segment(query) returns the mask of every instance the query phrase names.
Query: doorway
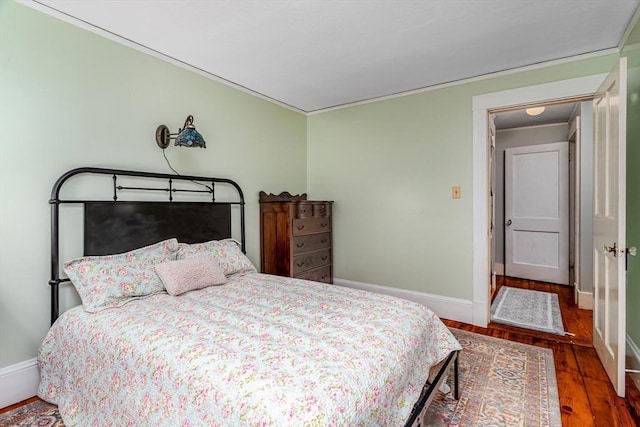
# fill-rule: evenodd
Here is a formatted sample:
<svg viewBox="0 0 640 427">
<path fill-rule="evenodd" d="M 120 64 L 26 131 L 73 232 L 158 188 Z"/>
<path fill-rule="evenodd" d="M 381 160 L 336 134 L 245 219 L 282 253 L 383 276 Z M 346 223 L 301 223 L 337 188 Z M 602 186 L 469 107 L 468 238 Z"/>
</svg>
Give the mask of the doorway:
<svg viewBox="0 0 640 427">
<path fill-rule="evenodd" d="M 579 180 L 575 145 L 581 143 L 580 139 L 575 137 L 571 124 L 580 121 L 582 103 L 575 100 L 565 102 L 521 107 L 504 111 L 492 111 L 490 115 L 495 125 L 495 147 L 491 152 L 491 191 L 493 208 L 491 224 L 495 224 L 491 239 L 492 261 L 491 268 L 497 283 L 518 283 L 522 281 L 544 285 L 560 296 L 559 287 L 550 284 L 571 286 L 561 293 L 571 295 L 570 302 L 564 297 L 563 302 L 575 304 L 573 288 L 578 286 L 573 271 L 576 257 L 581 255 L 575 251 L 576 227 L 569 227 L 579 221 L 575 208 L 579 203 L 575 189 Z M 563 316 L 566 330 L 571 331 L 570 319 Z M 590 234 L 591 230 L 584 227 L 581 231 Z M 590 190 L 590 186 L 584 185 L 583 190 Z M 588 128 L 583 134 L 592 133 Z"/>
<path fill-rule="evenodd" d="M 605 74 L 601 74 L 539 85 L 474 96 L 473 101 L 473 209 L 474 213 L 472 226 L 473 234 L 473 290 L 472 323 L 477 326 L 487 327 L 490 317 L 490 286 L 492 273 L 491 264 L 491 242 L 489 230 L 491 215 L 489 184 L 489 145 L 488 138 L 490 125 L 487 114 L 491 111 L 497 111 L 535 103 L 548 103 L 552 100 L 563 100 L 591 96 L 597 91 L 600 84 L 605 79 Z"/>
<path fill-rule="evenodd" d="M 581 308 L 591 309 L 592 282 L 590 272 L 592 268 L 591 237 L 592 169 L 592 151 L 593 141 L 591 100 L 581 99 L 535 105 L 537 113 L 533 116 L 526 113 L 527 106 L 492 112 L 491 117 L 495 125 L 495 146 L 491 152 L 491 197 L 493 229 L 491 235 L 491 270 L 494 275 L 512 277 L 572 286 L 576 288 L 575 299 Z"/>
<path fill-rule="evenodd" d="M 626 58 L 622 57 L 610 73 L 477 96 L 473 98 L 473 138 L 474 218 L 473 225 L 474 249 L 473 266 L 474 320 L 479 320 L 479 325 L 486 324 L 483 318 L 488 319 L 490 313 L 481 314 L 488 309 L 490 275 L 489 203 L 488 136 L 488 117 L 491 110 L 510 105 L 548 102 L 544 100 L 563 99 L 582 96 L 594 96 L 594 106 L 597 100 L 602 100 L 592 116 L 596 124 L 594 132 L 594 153 L 598 154 L 598 165 L 594 169 L 594 189 L 598 189 L 594 196 L 594 252 L 607 258 L 603 264 L 599 258 L 593 275 L 599 280 L 594 293 L 594 343 L 602 342 L 606 344 L 603 352 L 596 344 L 596 350 L 619 396 L 624 397 L 624 358 L 625 352 L 624 337 L 625 329 L 624 256 L 617 256 L 624 253 L 625 233 L 624 210 L 625 169 L 626 73 L 627 69 Z M 603 201 L 615 203 L 616 209 L 610 217 L 616 226 L 596 228 L 596 220 L 601 213 Z M 601 234 L 614 243 L 596 244 L 595 236 Z M 605 320 L 604 325 L 614 325 L 600 330 L 596 319 L 599 315 Z M 613 289 L 614 298 L 609 298 L 608 289 Z M 613 167 L 606 163 L 602 159 L 610 160 Z M 615 153 L 609 157 L 601 153 Z M 606 274 L 599 274 L 602 269 Z"/>
</svg>

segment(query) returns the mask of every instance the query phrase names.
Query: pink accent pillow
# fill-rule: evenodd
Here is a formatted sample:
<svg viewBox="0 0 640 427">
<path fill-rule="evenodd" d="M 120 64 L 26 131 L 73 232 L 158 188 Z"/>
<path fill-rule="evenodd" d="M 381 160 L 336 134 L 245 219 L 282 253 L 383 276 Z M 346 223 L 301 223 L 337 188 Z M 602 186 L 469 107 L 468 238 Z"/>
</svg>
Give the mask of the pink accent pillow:
<svg viewBox="0 0 640 427">
<path fill-rule="evenodd" d="M 209 286 L 225 284 L 227 280 L 223 270 L 213 256 L 204 256 L 166 262 L 155 265 L 155 269 L 168 293 L 173 296 L 176 296 L 192 290 L 201 289 Z"/>
</svg>

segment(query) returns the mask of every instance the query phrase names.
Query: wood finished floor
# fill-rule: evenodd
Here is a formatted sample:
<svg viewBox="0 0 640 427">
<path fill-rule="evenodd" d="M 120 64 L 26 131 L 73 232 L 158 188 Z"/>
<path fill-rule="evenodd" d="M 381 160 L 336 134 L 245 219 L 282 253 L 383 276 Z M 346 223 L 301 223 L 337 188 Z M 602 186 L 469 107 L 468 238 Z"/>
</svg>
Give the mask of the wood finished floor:
<svg viewBox="0 0 640 427">
<path fill-rule="evenodd" d="M 558 293 L 565 330 L 576 335 L 564 337 L 510 326 L 491 323 L 485 328 L 443 319 L 447 326 L 476 333 L 551 349 L 554 355 L 561 413 L 563 426 L 578 426 L 582 427 L 595 426 L 611 427 L 616 426 L 640 426 L 640 419 L 637 411 L 640 406 L 640 394 L 631 380 L 627 378 L 627 400 L 617 396 L 592 346 L 592 312 L 588 310 L 580 310 L 574 303 L 573 291 L 571 287 L 505 277 L 499 277 L 497 292 L 502 285 Z"/>
<path fill-rule="evenodd" d="M 574 333 L 574 337 L 565 337 L 492 323 L 486 329 L 455 321 L 443 319 L 444 323 L 451 327 L 490 336 L 551 349 L 554 354 L 555 365 L 563 427 L 577 426 L 583 427 L 594 426 L 612 427 L 617 426 L 640 426 L 640 392 L 636 389 L 631 380 L 627 379 L 627 399 L 617 397 L 591 344 L 592 338 L 592 311 L 578 309 L 574 302 L 572 288 L 563 286 L 504 277 L 499 277 L 498 287 L 505 285 L 509 286 L 558 293 L 565 330 Z M 38 399 L 32 398 L 25 401 L 0 410 L 0 414 Z"/>
</svg>

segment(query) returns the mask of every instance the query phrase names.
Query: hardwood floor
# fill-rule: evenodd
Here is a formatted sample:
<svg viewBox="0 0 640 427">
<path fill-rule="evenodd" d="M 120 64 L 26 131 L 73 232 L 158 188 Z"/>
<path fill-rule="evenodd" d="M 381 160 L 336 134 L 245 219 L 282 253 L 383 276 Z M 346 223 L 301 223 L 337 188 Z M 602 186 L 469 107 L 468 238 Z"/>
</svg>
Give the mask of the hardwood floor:
<svg viewBox="0 0 640 427">
<path fill-rule="evenodd" d="M 37 396 L 35 396 L 28 399 L 0 409 L 0 414 L 11 411 L 12 410 L 36 401 L 39 399 Z"/>
<path fill-rule="evenodd" d="M 443 319 L 447 326 L 490 336 L 551 349 L 554 353 L 554 357 L 563 426 L 640 426 L 640 419 L 636 410 L 639 406 L 640 394 L 631 380 L 627 380 L 627 399 L 618 398 L 592 346 L 592 312 L 588 310 L 580 310 L 574 303 L 573 291 L 571 287 L 505 277 L 501 277 L 497 286 L 507 286 L 558 293 L 565 330 L 576 335 L 566 337 L 509 326 L 491 323 L 485 328 Z"/>
</svg>

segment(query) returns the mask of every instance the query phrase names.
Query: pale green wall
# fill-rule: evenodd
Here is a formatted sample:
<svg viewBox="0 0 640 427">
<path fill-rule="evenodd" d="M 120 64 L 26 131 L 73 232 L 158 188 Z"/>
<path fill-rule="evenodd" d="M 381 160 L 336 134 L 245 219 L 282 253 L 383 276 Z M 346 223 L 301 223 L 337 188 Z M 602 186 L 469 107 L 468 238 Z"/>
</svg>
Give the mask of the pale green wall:
<svg viewBox="0 0 640 427">
<path fill-rule="evenodd" d="M 340 278 L 472 300 L 472 97 L 476 95 L 606 72 L 610 70 L 619 55 L 614 54 L 425 92 L 408 96 L 316 114 L 309 117 L 307 142 L 308 160 L 308 192 L 316 197 L 336 200 L 334 219 L 335 277 Z M 454 184 L 462 186 L 462 200 L 451 199 L 451 188 Z"/>
<path fill-rule="evenodd" d="M 49 326 L 49 207 L 47 202 L 54 180 L 66 170 L 81 166 L 128 168 L 170 173 L 154 140 L 155 128 L 163 122 L 173 131 L 182 126 L 187 115 L 193 113 L 197 127 L 209 144 L 206 150 L 171 147 L 166 152 L 180 173 L 228 177 L 237 180 L 244 190 L 247 201 L 248 256 L 257 264 L 259 251 L 257 194 L 259 190 L 302 192 L 306 191 L 306 117 L 226 86 L 10 1 L 0 1 L 0 368 L 33 358 Z"/>
<path fill-rule="evenodd" d="M 640 21 L 637 21 L 622 51 L 622 55 L 627 57 L 627 183 L 627 246 L 635 246 L 640 248 L 640 116 Z M 640 256 L 628 257 L 627 288 L 627 332 L 637 346 L 640 346 Z"/>
</svg>

